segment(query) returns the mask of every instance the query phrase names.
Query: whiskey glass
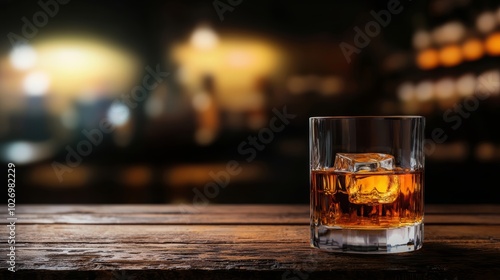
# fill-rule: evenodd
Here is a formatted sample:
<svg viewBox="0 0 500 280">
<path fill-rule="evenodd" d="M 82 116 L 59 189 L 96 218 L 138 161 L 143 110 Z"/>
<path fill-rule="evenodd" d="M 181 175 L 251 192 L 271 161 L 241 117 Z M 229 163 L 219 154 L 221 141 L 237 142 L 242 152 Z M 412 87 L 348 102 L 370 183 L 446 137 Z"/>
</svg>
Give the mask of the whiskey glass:
<svg viewBox="0 0 500 280">
<path fill-rule="evenodd" d="M 424 236 L 424 136 L 425 118 L 421 116 L 330 116 L 326 117 L 310 117 L 309 122 L 310 174 L 310 241 L 312 247 L 335 252 L 377 254 L 409 252 L 421 249 Z"/>
</svg>

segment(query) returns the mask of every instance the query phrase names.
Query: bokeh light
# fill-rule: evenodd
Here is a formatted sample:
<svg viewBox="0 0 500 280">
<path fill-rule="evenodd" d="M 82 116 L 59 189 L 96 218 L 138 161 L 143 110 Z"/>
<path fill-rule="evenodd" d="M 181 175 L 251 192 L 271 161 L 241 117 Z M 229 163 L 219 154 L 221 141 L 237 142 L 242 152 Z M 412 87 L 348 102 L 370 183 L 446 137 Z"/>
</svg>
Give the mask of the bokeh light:
<svg viewBox="0 0 500 280">
<path fill-rule="evenodd" d="M 37 55 L 35 50 L 34 49 L 34 48 L 27 44 L 23 44 L 17 46 L 12 49 L 10 56 L 11 62 L 14 67 L 15 68 L 19 70 L 24 70 L 32 68 L 35 64 L 37 59 Z"/>
<path fill-rule="evenodd" d="M 207 50 L 211 49 L 217 46 L 218 42 L 218 38 L 216 33 L 212 29 L 207 26 L 201 26 L 195 30 L 191 36 L 191 44 L 198 49 Z"/>
<path fill-rule="evenodd" d="M 432 37 L 430 33 L 424 30 L 420 30 L 414 33 L 414 34 L 412 43 L 414 48 L 418 50 L 422 50 L 431 47 L 432 41 Z"/>
<path fill-rule="evenodd" d="M 405 82 L 398 87 L 397 91 L 397 95 L 400 100 L 404 102 L 407 102 L 413 100 L 415 96 L 415 88 L 413 84 L 409 82 Z"/>
<path fill-rule="evenodd" d="M 476 88 L 476 79 L 475 75 L 471 73 L 467 73 L 459 77 L 456 82 L 456 88 L 457 92 L 460 96 L 465 97 L 473 95 Z"/>
<path fill-rule="evenodd" d="M 427 49 L 423 51 L 422 51 L 417 54 L 416 61 L 418 67 L 425 70 L 431 69 L 437 67 L 439 64 L 439 54 L 437 50 L 433 49 Z"/>
<path fill-rule="evenodd" d="M 111 124 L 112 124 L 116 126 L 122 126 L 126 124 L 129 121 L 130 117 L 130 111 L 129 107 L 125 104 L 120 102 L 114 102 L 110 107 L 108 111 L 107 116 Z"/>
<path fill-rule="evenodd" d="M 481 32 L 486 34 L 489 33 L 494 30 L 494 29 L 497 25 L 497 23 L 496 18 L 494 13 L 490 11 L 487 11 L 482 13 L 477 17 L 476 22 L 476 28 Z"/>
<path fill-rule="evenodd" d="M 417 84 L 415 88 L 415 95 L 417 100 L 423 102 L 431 100 L 434 96 L 434 86 L 432 82 L 428 80 L 424 80 Z"/>
<path fill-rule="evenodd" d="M 45 94 L 48 90 L 50 86 L 50 79 L 48 75 L 42 72 L 35 72 L 27 75 L 23 83 L 23 87 L 26 93 L 31 96 L 37 96 Z"/>
<path fill-rule="evenodd" d="M 462 47 L 463 55 L 466 60 L 476 60 L 480 58 L 484 55 L 484 47 L 482 42 L 478 39 L 468 39 L 463 43 Z"/>
<path fill-rule="evenodd" d="M 490 34 L 487 38 L 485 42 L 485 49 L 488 54 L 493 56 L 497 56 L 500 55 L 500 32 L 497 32 Z"/>
<path fill-rule="evenodd" d="M 450 67 L 455 66 L 461 63 L 463 59 L 462 51 L 458 45 L 448 45 L 450 46 L 443 47 L 439 52 L 439 59 L 442 65 L 446 67 Z"/>
<path fill-rule="evenodd" d="M 456 87 L 454 79 L 450 77 L 446 77 L 436 81 L 435 86 L 435 93 L 437 98 L 440 99 L 448 99 L 452 97 L 456 92 Z"/>
</svg>

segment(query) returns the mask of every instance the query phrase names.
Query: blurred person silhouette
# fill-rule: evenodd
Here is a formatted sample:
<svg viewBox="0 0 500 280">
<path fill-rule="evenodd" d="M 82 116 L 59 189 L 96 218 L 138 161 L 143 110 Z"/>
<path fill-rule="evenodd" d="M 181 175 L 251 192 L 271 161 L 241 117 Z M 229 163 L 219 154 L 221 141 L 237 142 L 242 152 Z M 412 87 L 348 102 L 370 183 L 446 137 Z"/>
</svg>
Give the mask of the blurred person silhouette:
<svg viewBox="0 0 500 280">
<path fill-rule="evenodd" d="M 214 78 L 210 73 L 203 76 L 201 86 L 201 90 L 193 96 L 193 104 L 196 114 L 196 121 L 195 140 L 197 144 L 205 146 L 213 143 L 217 137 L 220 131 L 220 110 L 216 98 L 216 88 Z"/>
</svg>

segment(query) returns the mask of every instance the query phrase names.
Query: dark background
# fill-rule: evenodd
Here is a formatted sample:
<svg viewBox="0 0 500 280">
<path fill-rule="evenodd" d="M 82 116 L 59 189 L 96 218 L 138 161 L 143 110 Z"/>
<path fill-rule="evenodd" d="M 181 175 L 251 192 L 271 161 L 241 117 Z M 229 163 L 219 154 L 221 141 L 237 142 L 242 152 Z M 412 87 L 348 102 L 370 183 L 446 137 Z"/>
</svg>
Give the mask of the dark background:
<svg viewBox="0 0 500 280">
<path fill-rule="evenodd" d="M 8 33 L 22 35 L 23 17 L 32 23 L 37 12 L 44 11 L 36 1 L 4 1 L 0 2 L 0 153 L 4 167 L 9 162 L 16 164 L 16 203 L 191 203 L 214 180 L 210 173 L 223 174 L 229 161 L 237 161 L 242 171 L 227 178 L 227 187 L 208 190 L 210 203 L 309 203 L 308 140 L 308 117 L 323 115 L 385 115 L 412 114 L 425 116 L 427 141 L 425 198 L 427 203 L 498 203 L 500 193 L 495 172 L 500 167 L 499 102 L 499 53 L 485 51 L 475 59 L 461 59 L 452 65 L 440 64 L 426 68 L 415 62 L 424 50 L 442 51 L 449 46 L 462 47 L 468 39 L 475 38 L 485 46 L 488 39 L 498 33 L 500 25 L 499 6 L 493 1 L 444 0 L 440 1 L 400 1 L 401 12 L 393 15 L 387 25 L 369 39 L 369 44 L 350 56 L 349 64 L 339 47 L 342 42 L 355 46 L 356 26 L 363 30 L 374 19 L 371 13 L 387 9 L 388 1 L 232 1 L 233 7 L 226 1 L 70 1 L 66 4 L 50 1 L 41 1 L 58 5 L 58 10 L 27 42 L 38 52 L 37 63 L 48 53 L 65 47 L 64 38 L 77 38 L 76 42 L 96 42 L 125 57 L 127 67 L 117 64 L 107 55 L 96 56 L 98 61 L 83 61 L 96 68 L 83 72 L 71 57 L 58 68 L 77 73 L 73 80 L 104 92 L 90 94 L 85 87 L 75 91 L 74 82 L 58 79 L 52 63 L 38 64 L 27 69 L 15 69 L 9 60 L 13 49 Z M 111 133 L 103 133 L 103 140 L 73 167 L 67 167 L 68 147 L 75 149 L 87 138 L 80 131 L 99 128 L 99 122 L 107 117 L 110 106 L 124 94 L 129 94 L 150 72 L 143 70 L 148 66 L 170 74 L 133 108 L 124 109 L 131 116 Z M 285 107 L 287 112 L 296 116 L 251 159 L 237 147 L 268 128 L 274 110 L 283 111 Z M 183 59 L 175 56 L 178 45 L 189 50 L 189 37 L 201 26 L 207 26 L 218 37 L 218 44 L 209 51 L 191 49 Z M 443 44 L 435 36 L 427 45 L 415 39 L 418 30 L 430 34 L 450 22 L 466 31 Z M 43 93 L 29 94 L 22 83 L 31 70 L 51 74 L 51 83 Z M 222 56 L 232 47 L 235 54 L 227 54 L 230 62 L 215 59 L 204 71 L 196 63 L 216 53 Z M 101 68 L 108 67 L 105 73 L 118 73 L 112 87 L 107 87 L 107 76 L 97 82 L 84 76 L 95 77 Z M 463 84 L 456 82 L 466 74 L 477 79 L 472 92 L 460 94 Z M 495 21 L 489 30 L 480 31 L 476 20 L 486 12 Z M 54 169 L 54 162 L 65 164 L 69 171 L 59 180 Z M 258 50 L 253 43 L 262 45 L 279 59 L 274 61 Z M 402 87 L 409 83 L 411 99 L 405 99 Z M 447 29 L 442 37 L 454 37 L 455 29 Z M 216 11 L 227 4 L 222 21 Z M 462 114 L 452 111 L 457 105 L 467 109 Z M 187 81 L 182 80 L 183 70 L 191 75 Z M 230 46 L 230 40 L 241 40 L 239 45 Z M 483 77 L 487 93 L 478 83 Z M 452 80 L 452 88 L 441 82 Z M 62 125 L 69 118 L 71 125 Z M 433 137 L 438 132 L 446 136 Z M 457 55 L 447 51 L 443 55 Z M 428 82 L 430 89 L 421 83 Z"/>
</svg>

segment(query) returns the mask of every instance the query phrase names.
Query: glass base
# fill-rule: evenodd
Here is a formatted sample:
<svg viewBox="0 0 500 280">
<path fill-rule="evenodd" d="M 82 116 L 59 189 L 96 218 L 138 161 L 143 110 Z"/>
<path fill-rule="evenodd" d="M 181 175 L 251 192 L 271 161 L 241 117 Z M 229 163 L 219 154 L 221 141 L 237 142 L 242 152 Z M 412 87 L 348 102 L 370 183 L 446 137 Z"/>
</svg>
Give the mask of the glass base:
<svg viewBox="0 0 500 280">
<path fill-rule="evenodd" d="M 418 224 L 396 228 L 380 229 L 349 229 L 337 227 L 321 226 L 311 226 L 311 246 L 317 248 L 327 251 L 349 253 L 372 254 L 377 254 L 398 253 L 416 251 L 422 247 L 424 232 L 424 226 L 422 222 Z"/>
</svg>

